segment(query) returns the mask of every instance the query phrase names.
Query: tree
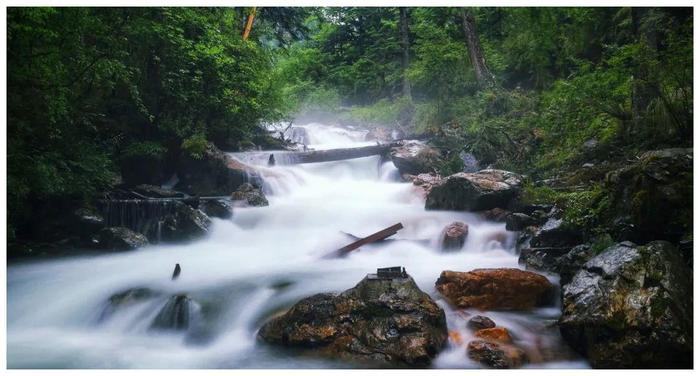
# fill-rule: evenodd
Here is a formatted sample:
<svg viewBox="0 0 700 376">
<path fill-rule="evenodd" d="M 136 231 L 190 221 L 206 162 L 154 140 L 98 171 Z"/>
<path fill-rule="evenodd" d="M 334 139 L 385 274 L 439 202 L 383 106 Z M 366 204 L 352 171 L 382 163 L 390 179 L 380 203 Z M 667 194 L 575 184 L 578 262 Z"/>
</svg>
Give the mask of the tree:
<svg viewBox="0 0 700 376">
<path fill-rule="evenodd" d="M 402 92 L 403 96 L 409 99 L 412 99 L 410 81 L 408 75 L 408 71 L 410 63 L 409 57 L 410 51 L 409 28 L 408 11 L 407 7 L 399 7 L 400 19 L 400 30 L 401 36 L 403 81 Z"/>
<path fill-rule="evenodd" d="M 495 77 L 488 68 L 481 46 L 476 29 L 476 24 L 472 15 L 465 8 L 460 13 L 462 24 L 462 28 L 469 53 L 470 59 L 478 82 L 483 86 L 493 86 L 495 83 Z"/>
</svg>

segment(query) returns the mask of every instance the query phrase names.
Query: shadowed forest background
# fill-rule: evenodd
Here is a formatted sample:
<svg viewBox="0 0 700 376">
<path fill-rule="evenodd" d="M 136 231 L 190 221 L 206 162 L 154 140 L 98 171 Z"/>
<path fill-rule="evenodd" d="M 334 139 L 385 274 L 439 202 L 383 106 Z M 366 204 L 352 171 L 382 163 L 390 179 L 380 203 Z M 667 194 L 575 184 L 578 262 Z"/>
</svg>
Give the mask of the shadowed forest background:
<svg viewBox="0 0 700 376">
<path fill-rule="evenodd" d="M 348 124 L 398 128 L 409 134 L 425 134 L 448 153 L 439 171 L 446 175 L 460 169 L 459 152 L 473 153 L 483 164 L 520 171 L 540 180 L 566 175 L 567 185 L 580 188 L 573 191 L 530 185 L 525 193 L 560 203 L 574 221 L 596 221 L 607 209 L 599 187 L 610 164 L 602 170 L 588 169 L 583 177 L 577 167 L 586 162 L 625 161 L 640 151 L 673 146 L 692 146 L 692 8 L 246 8 L 8 8 L 8 231 L 10 243 L 25 238 L 52 240 L 52 227 L 38 221 L 61 217 L 62 210 L 118 184 L 161 183 L 169 177 L 182 154 L 198 159 L 210 141 L 226 152 L 280 146 L 260 125 L 299 118 L 332 119 Z M 252 28 L 244 38 L 243 33 L 252 14 Z"/>
</svg>

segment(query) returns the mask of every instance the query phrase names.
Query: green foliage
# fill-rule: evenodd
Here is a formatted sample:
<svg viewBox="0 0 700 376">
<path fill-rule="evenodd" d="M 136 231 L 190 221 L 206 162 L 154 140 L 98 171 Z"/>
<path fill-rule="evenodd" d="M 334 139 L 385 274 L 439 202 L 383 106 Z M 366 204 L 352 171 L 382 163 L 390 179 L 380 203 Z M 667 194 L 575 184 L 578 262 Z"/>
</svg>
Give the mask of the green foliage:
<svg viewBox="0 0 700 376">
<path fill-rule="evenodd" d="M 199 133 L 194 135 L 183 140 L 182 146 L 182 150 L 190 156 L 195 159 L 202 159 L 207 148 L 208 144 L 206 137 L 202 134 Z"/>
</svg>

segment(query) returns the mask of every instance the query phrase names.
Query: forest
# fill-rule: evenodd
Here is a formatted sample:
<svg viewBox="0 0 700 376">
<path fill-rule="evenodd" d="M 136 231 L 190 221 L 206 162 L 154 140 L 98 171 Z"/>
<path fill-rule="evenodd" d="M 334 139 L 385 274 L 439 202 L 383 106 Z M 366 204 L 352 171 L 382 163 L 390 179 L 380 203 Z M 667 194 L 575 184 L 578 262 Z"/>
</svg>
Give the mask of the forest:
<svg viewBox="0 0 700 376">
<path fill-rule="evenodd" d="M 396 209 L 391 221 L 356 228 L 380 190 L 354 185 L 343 174 L 339 185 L 365 191 L 368 199 L 355 207 L 335 206 L 313 187 L 317 170 L 286 166 L 285 153 L 314 161 L 356 145 L 373 154 L 391 147 L 391 153 L 381 156 L 381 162 L 394 161 L 397 181 L 424 190 L 425 210 L 459 212 L 453 223 L 469 223 L 469 233 L 482 231 L 487 222 L 507 229 L 501 235 L 482 235 L 516 254 L 513 264 L 557 275 L 563 306 L 553 340 L 556 356 L 517 343 L 493 355 L 492 342 L 469 341 L 469 358 L 484 367 L 516 368 L 529 361 L 600 368 L 692 368 L 692 284 L 682 278 L 693 275 L 693 9 L 683 7 L 13 7 L 7 9 L 7 259 L 29 262 L 113 245 L 193 242 L 201 231 L 216 240 L 218 222 L 207 225 L 222 210 L 211 197 L 246 201 L 252 208 L 232 209 L 237 235 L 231 244 L 256 244 L 274 236 L 257 226 L 329 226 L 328 222 L 295 219 L 286 212 L 279 192 L 287 193 L 299 180 L 309 185 L 298 189 L 316 197 L 300 213 L 326 215 L 309 208 L 326 207 L 338 214 L 338 225 L 323 233 L 325 247 L 342 241 L 324 234 L 353 230 L 368 234 L 401 220 L 413 242 L 430 237 L 411 214 L 389 206 L 377 218 Z M 605 323 L 586 321 L 582 317 L 599 317 L 591 301 L 581 302 L 596 271 L 595 260 L 610 253 L 608 266 L 635 252 L 644 260 L 631 266 L 624 264 L 625 281 L 600 277 L 613 294 L 603 305 L 648 298 L 649 316 L 631 318 L 630 306 L 610 315 Z M 457 343 L 448 311 L 449 339 L 426 335 L 414 340 L 425 344 L 426 354 L 400 360 L 410 366 L 424 366 L 441 353 L 436 343 Z M 459 307 L 452 295 L 469 284 L 448 271 L 473 266 L 442 264 L 437 290 Z M 284 322 L 272 320 L 257 335 L 270 343 L 290 345 L 292 336 L 322 336 L 321 332 L 286 333 Z M 309 308 L 305 306 L 359 304 L 360 297 L 346 291 L 349 301 L 302 301 L 282 318 L 295 319 L 294 313 Z M 367 132 L 362 144 L 342 144 L 341 147 L 313 147 L 339 139 L 338 132 Z M 484 174 L 488 184 L 462 194 L 464 174 Z M 46 363 L 52 367 L 111 367 L 100 359 L 84 363 Z M 8 358 L 16 367 L 43 367 L 43 363 L 24 363 L 24 357 L 8 349 Z M 441 233 L 463 232 L 458 248 L 472 247 L 465 226 L 447 228 Z M 250 367 L 250 363 L 177 364 L 177 367 Z M 641 292 L 631 292 L 630 281 L 642 274 L 646 278 Z M 130 235 L 113 231 L 105 235 L 105 224 L 120 222 Z M 386 266 L 387 259 L 365 261 L 365 272 Z M 327 173 L 338 174 L 344 167 L 358 174 L 364 169 L 340 163 Z M 162 367 L 160 363 L 125 363 L 116 367 Z M 280 367 L 264 355 L 253 367 Z M 194 199 L 200 207 L 197 213 L 181 214 Z M 550 282 L 524 276 L 534 289 Z M 466 367 L 440 357 L 439 367 Z M 394 150 L 397 143 L 413 153 L 409 159 Z M 371 247 L 388 247 L 391 255 L 393 243 L 383 239 Z M 377 352 L 405 354 L 407 349 L 383 348 Z M 30 340 L 27 334 L 13 344 L 18 350 Z M 426 323 L 436 320 L 432 312 L 419 312 Z M 288 274 L 274 281 L 285 292 Z M 220 312 L 201 302 L 203 315 Z M 367 250 L 349 258 L 350 267 L 359 267 L 358 257 Z M 133 200 L 152 200 L 157 203 L 133 207 Z M 284 242 L 300 240 L 280 229 Z M 140 299 L 138 295 L 114 295 L 110 299 Z M 282 306 L 264 306 L 265 318 Z M 292 290 L 294 299 L 312 291 Z M 471 212 L 484 215 L 472 225 Z M 488 312 L 499 307 L 474 305 Z M 482 195 L 467 203 L 464 195 Z M 516 184 L 518 193 L 504 198 Z"/>
</svg>

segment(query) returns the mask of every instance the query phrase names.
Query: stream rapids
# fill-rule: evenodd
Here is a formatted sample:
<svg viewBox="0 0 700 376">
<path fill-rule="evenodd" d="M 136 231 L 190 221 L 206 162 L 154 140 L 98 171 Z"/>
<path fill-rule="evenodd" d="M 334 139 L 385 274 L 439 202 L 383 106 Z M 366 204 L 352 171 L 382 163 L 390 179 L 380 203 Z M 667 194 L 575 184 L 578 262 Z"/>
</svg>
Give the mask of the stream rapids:
<svg viewBox="0 0 700 376">
<path fill-rule="evenodd" d="M 269 207 L 236 208 L 230 220 L 214 219 L 207 237 L 191 243 L 151 245 L 133 252 L 74 256 L 44 260 L 19 261 L 8 264 L 7 307 L 7 359 L 9 368 L 345 368 L 358 366 L 326 359 L 303 357 L 256 341 L 256 332 L 268 317 L 284 310 L 302 298 L 321 292 L 341 292 L 354 286 L 368 273 L 373 273 L 379 267 L 404 266 L 422 290 L 429 294 L 445 311 L 450 332 L 458 332 L 465 344 L 458 346 L 451 342 L 432 362 L 433 368 L 481 368 L 466 356 L 465 345 L 473 336 L 465 325 L 470 314 L 485 314 L 510 331 L 517 345 L 527 349 L 542 348 L 554 351 L 565 346 L 555 324 L 561 310 L 556 305 L 527 312 L 484 312 L 452 309 L 433 286 L 442 270 L 468 271 L 476 268 L 519 267 L 515 247 L 516 233 L 506 231 L 503 223 L 489 222 L 470 212 L 425 211 L 423 199 L 412 184 L 400 181 L 398 172 L 391 162 L 382 163 L 379 156 L 336 162 L 266 167 L 267 160 L 254 153 L 231 153 L 234 158 L 259 165 L 266 182 Z M 184 293 L 201 304 L 201 316 L 206 318 L 206 341 L 192 341 L 188 334 L 152 331 L 148 326 L 171 294 Z M 365 131 L 312 123 L 304 126 L 310 147 L 315 150 L 372 145 L 364 139 Z M 366 246 L 342 259 L 325 259 L 321 256 L 353 241 L 347 234 L 363 237 L 401 221 L 404 228 L 391 238 L 398 241 Z M 99 319 L 111 294 L 141 286 L 167 293 L 163 296 L 123 309 L 105 320 Z M 469 224 L 469 235 L 461 251 L 446 253 L 439 251 L 438 242 L 442 229 L 455 220 Z M 528 368 L 588 367 L 582 359 L 556 359 L 545 362 L 532 362 Z M 182 265 L 182 275 L 173 282 L 170 277 L 175 263 Z M 548 276 L 557 285 L 556 277 Z"/>
</svg>

